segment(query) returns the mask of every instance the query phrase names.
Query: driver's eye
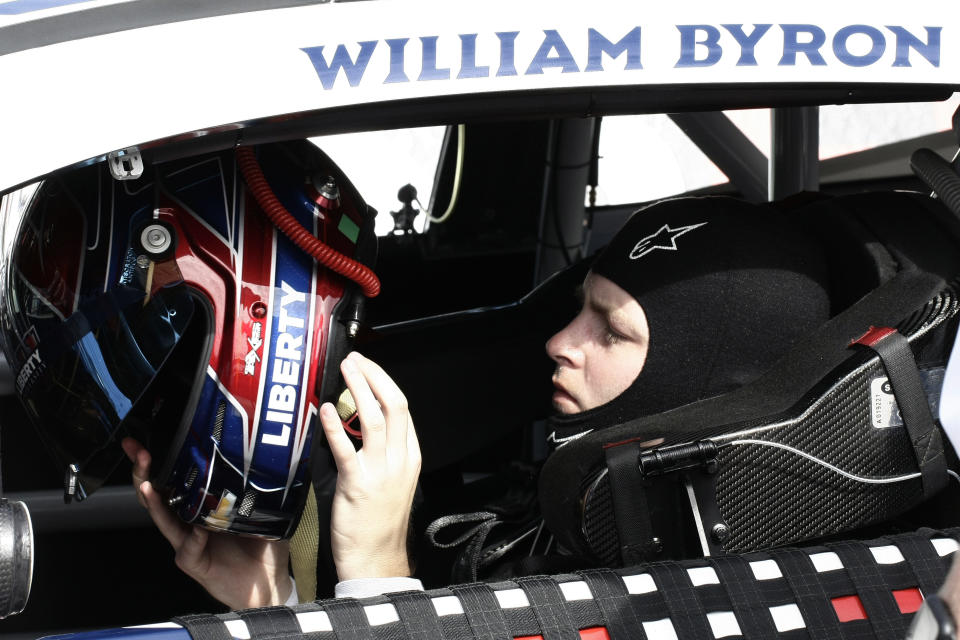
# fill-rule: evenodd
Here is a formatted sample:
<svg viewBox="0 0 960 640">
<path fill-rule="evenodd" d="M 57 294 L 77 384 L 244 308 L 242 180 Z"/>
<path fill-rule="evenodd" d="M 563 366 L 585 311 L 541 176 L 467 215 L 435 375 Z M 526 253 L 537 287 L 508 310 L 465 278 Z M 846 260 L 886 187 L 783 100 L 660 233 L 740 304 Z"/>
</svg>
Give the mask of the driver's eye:
<svg viewBox="0 0 960 640">
<path fill-rule="evenodd" d="M 615 331 L 607 324 L 604 329 L 604 340 L 606 344 L 611 345 L 617 344 L 621 340 L 623 339 L 623 336 Z"/>
</svg>

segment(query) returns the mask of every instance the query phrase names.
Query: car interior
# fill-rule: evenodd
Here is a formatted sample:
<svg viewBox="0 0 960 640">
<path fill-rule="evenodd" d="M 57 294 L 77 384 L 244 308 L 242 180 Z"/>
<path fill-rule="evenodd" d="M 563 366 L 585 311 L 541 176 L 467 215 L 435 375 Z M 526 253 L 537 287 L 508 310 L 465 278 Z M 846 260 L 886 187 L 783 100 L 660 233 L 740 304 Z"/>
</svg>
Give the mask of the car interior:
<svg viewBox="0 0 960 640">
<path fill-rule="evenodd" d="M 649 203 L 676 196 L 727 195 L 755 202 L 797 203 L 799 198 L 849 197 L 906 190 L 928 195 L 932 189 L 911 171 L 910 155 L 928 147 L 960 169 L 960 94 L 920 86 L 913 95 L 835 95 L 827 87 L 811 101 L 810 92 L 740 93 L 719 90 L 698 106 L 673 90 L 631 99 L 629 91 L 597 95 L 589 106 L 582 95 L 557 95 L 548 110 L 514 99 L 490 109 L 482 100 L 417 109 L 397 107 L 386 118 L 367 108 L 259 123 L 245 134 L 244 143 L 307 137 L 334 160 L 363 193 L 369 179 L 388 196 L 364 196 L 377 211 L 378 251 L 375 270 L 382 282 L 382 294 L 369 301 L 354 347 L 383 366 L 406 393 L 424 454 L 415 527 L 529 483 L 548 455 L 545 421 L 550 412 L 552 363 L 543 351 L 546 340 L 572 318 L 579 306 L 575 293 L 594 255 L 634 211 Z M 53 464 L 12 391 L 12 374 L 6 373 L 0 425 L 3 487 L 10 499 L 23 500 L 31 510 L 35 539 L 35 565 L 30 599 L 24 612 L 0 622 L 0 636 L 21 640 L 54 633 L 164 621 L 181 614 L 225 609 L 175 567 L 172 551 L 133 496 L 129 465 L 120 465 L 97 495 L 79 504 L 63 504 L 63 471 Z M 868 255 L 849 255 L 851 243 L 838 241 L 832 252 L 834 303 L 839 313 L 878 285 L 883 269 Z M 221 132 L 190 140 L 172 140 L 141 149 L 145 165 L 233 145 L 235 133 Z M 450 554 L 422 549 L 417 573 L 429 588 L 448 584 Z M 332 575 L 319 587 L 318 596 L 332 596 Z M 365 162 L 378 168 L 369 178 L 362 175 Z M 950 252 L 946 240 L 930 251 Z"/>
</svg>

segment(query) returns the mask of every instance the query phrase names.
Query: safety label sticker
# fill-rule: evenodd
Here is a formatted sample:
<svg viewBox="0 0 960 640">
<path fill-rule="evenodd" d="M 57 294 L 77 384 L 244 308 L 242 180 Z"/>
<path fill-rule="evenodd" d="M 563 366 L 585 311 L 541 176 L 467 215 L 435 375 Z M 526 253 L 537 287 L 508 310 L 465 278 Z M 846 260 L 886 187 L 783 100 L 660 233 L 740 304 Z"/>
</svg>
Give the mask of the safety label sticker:
<svg viewBox="0 0 960 640">
<path fill-rule="evenodd" d="M 885 428 L 900 427 L 904 425 L 891 383 L 885 375 L 872 380 L 870 385 L 871 403 L 871 421 L 874 428 Z M 938 418 L 941 393 L 944 375 L 944 366 L 920 371 L 921 379 L 933 418 Z"/>
</svg>

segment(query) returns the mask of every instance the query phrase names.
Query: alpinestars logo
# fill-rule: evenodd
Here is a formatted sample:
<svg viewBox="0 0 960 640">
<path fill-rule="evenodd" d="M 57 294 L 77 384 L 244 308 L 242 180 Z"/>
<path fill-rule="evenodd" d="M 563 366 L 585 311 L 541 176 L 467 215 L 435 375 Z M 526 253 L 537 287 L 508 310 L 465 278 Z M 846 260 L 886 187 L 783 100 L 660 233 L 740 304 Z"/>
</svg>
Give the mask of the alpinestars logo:
<svg viewBox="0 0 960 640">
<path fill-rule="evenodd" d="M 628 257 L 634 260 L 641 258 L 658 249 L 674 251 L 678 250 L 676 243 L 677 238 L 691 231 L 707 224 L 707 222 L 697 224 L 679 227 L 675 229 L 671 229 L 669 224 L 664 224 L 657 232 L 642 239 L 635 246 Z"/>
<path fill-rule="evenodd" d="M 259 322 L 254 322 L 251 328 L 251 336 L 247 339 L 251 349 L 245 357 L 245 364 L 244 373 L 247 375 L 255 375 L 255 369 L 256 365 L 261 359 L 257 352 L 259 351 L 263 344 L 262 337 L 262 324 Z"/>
</svg>

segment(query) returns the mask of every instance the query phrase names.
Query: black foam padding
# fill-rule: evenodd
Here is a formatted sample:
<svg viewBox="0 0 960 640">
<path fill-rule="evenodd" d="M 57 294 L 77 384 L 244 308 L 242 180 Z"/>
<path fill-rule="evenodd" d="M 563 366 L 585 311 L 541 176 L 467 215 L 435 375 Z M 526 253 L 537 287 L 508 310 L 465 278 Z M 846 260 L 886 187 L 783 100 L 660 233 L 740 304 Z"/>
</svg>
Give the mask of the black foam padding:
<svg viewBox="0 0 960 640">
<path fill-rule="evenodd" d="M 394 606 L 410 640 L 436 640 L 444 636 L 433 605 L 428 595 L 421 591 L 413 591 L 389 594 L 385 596 Z"/>
<path fill-rule="evenodd" d="M 693 586 L 686 567 L 669 563 L 661 563 L 650 566 L 650 572 L 663 598 L 666 610 L 669 614 L 677 634 L 678 638 L 709 637 L 712 633 L 700 595 Z"/>
<path fill-rule="evenodd" d="M 762 584 L 757 580 L 745 558 L 740 556 L 721 556 L 710 560 L 710 564 L 717 572 L 726 588 L 731 604 L 732 609 L 737 615 L 738 622 L 747 637 L 771 638 L 776 636 L 777 630 L 768 608 L 780 604 L 789 598 L 784 589 L 784 584 L 772 585 Z"/>
<path fill-rule="evenodd" d="M 375 637 L 362 606 L 357 600 L 348 599 L 322 601 L 322 608 L 328 614 L 330 622 L 337 640 L 371 640 Z"/>
<path fill-rule="evenodd" d="M 818 578 L 817 572 L 808 554 L 798 550 L 786 550 L 778 554 L 778 562 L 782 568 L 785 579 L 796 597 L 798 607 L 806 623 L 808 631 L 812 640 L 827 640 L 841 635 L 840 623 L 831 602 L 827 588 Z"/>
<path fill-rule="evenodd" d="M 938 590 L 942 583 L 943 561 L 938 555 L 930 555 L 927 543 L 921 536 L 901 536 L 894 541 L 896 545 L 900 550 L 906 561 L 907 566 L 911 571 L 912 578 L 923 593 L 933 593 Z M 908 576 L 907 581 L 911 581 Z"/>
<path fill-rule="evenodd" d="M 184 627 L 190 635 L 193 640 L 233 640 L 233 636 L 227 629 L 223 620 L 219 617 L 212 614 L 191 614 L 173 618 L 172 621 Z"/>
<path fill-rule="evenodd" d="M 879 565 L 875 562 L 870 550 L 862 545 L 850 542 L 841 542 L 829 546 L 841 559 L 847 569 L 865 611 L 878 640 L 898 640 L 903 637 L 902 615 L 891 590 L 886 586 Z"/>
<path fill-rule="evenodd" d="M 635 638 L 645 638 L 641 619 L 631 603 L 631 599 L 623 582 L 616 573 L 609 569 L 595 569 L 581 572 L 581 576 L 590 590 L 602 616 L 603 624 L 606 628 L 611 640 L 623 640 Z"/>
<path fill-rule="evenodd" d="M 244 621 L 252 637 L 275 637 L 300 634 L 301 630 L 294 613 L 291 609 L 281 606 L 240 611 L 236 614 Z"/>
<path fill-rule="evenodd" d="M 525 593 L 529 602 L 532 606 L 540 627 L 543 640 L 579 640 L 578 626 L 570 613 L 568 605 L 557 583 L 552 579 L 541 577 L 518 578 L 517 583 Z"/>
<path fill-rule="evenodd" d="M 480 583 L 457 585 L 449 588 L 460 600 L 467 620 L 473 633 L 473 637 L 479 640 L 499 640 L 508 636 L 509 632 L 504 614 L 491 588 L 487 585 Z"/>
</svg>

